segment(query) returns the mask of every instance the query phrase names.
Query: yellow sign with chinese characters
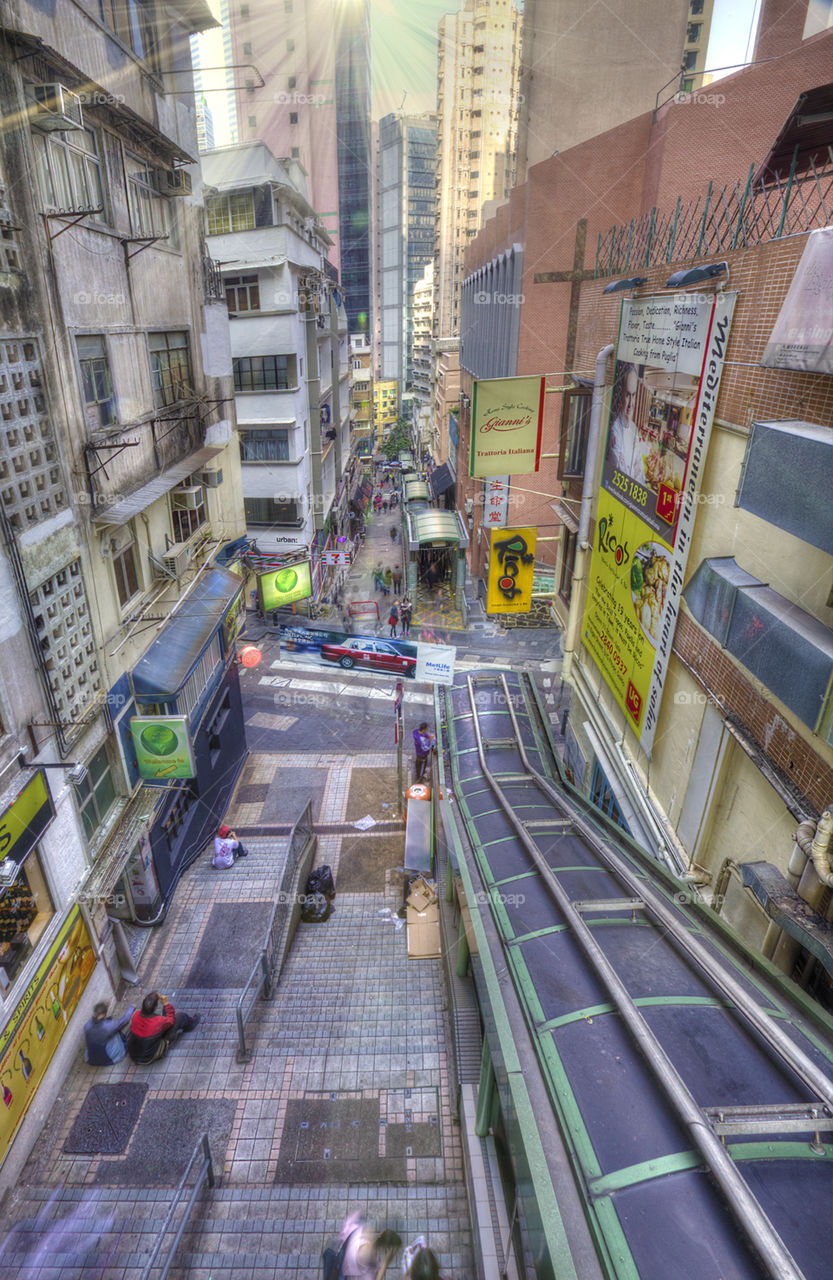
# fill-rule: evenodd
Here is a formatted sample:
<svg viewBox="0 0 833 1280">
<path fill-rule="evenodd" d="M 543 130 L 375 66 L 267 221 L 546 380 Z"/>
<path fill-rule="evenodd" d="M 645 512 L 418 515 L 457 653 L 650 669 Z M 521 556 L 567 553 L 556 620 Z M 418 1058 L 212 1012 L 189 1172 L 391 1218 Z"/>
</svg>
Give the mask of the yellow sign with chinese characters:
<svg viewBox="0 0 833 1280">
<path fill-rule="evenodd" d="M 545 377 L 526 376 L 475 381 L 473 385 L 471 418 L 470 475 L 476 477 L 530 474 L 540 469 Z"/>
<path fill-rule="evenodd" d="M 535 528 L 492 529 L 487 598 L 487 613 L 512 613 L 527 612 L 531 606 L 537 532 Z"/>
</svg>

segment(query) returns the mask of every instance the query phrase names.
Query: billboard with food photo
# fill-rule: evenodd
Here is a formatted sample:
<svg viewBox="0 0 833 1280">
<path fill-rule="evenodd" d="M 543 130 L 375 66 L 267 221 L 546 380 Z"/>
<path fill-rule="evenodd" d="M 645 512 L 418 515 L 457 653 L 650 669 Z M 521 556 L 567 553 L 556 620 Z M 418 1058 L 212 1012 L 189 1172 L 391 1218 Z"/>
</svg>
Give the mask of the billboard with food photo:
<svg viewBox="0 0 833 1280">
<path fill-rule="evenodd" d="M 589 576 L 583 628 L 583 641 L 639 737 L 641 746 L 650 755 L 677 616 L 696 509 L 736 295 L 723 293 L 714 295 L 673 295 L 626 300 L 623 304 L 609 424 Z"/>
</svg>

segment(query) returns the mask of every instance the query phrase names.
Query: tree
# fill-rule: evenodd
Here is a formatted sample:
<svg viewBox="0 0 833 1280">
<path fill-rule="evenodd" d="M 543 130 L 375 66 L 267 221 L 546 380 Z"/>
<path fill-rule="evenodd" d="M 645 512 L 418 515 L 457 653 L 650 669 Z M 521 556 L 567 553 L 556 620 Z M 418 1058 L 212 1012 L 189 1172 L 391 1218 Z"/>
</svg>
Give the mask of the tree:
<svg viewBox="0 0 833 1280">
<path fill-rule="evenodd" d="M 409 423 L 404 419 L 400 418 L 390 433 L 383 445 L 383 452 L 388 460 L 394 460 L 400 451 L 410 450 L 411 446 Z"/>
</svg>

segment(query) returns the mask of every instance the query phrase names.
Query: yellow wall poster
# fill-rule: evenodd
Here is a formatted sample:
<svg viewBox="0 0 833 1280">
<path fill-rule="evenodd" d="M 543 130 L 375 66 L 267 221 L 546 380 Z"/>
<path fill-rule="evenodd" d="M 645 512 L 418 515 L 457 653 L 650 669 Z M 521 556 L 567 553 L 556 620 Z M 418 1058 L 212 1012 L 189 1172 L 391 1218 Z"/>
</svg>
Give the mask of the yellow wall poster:
<svg viewBox="0 0 833 1280">
<path fill-rule="evenodd" d="M 676 624 L 736 294 L 721 293 L 709 296 L 680 294 L 628 300 L 623 304 L 607 444 L 597 508 L 583 624 L 583 642 L 637 734 L 644 752 L 651 754 Z"/>
<path fill-rule="evenodd" d="M 543 419 L 545 378 L 537 376 L 474 381 L 472 396 L 470 460 L 470 476 L 475 477 L 528 474 L 539 470 Z"/>
<path fill-rule="evenodd" d="M 589 572 L 583 636 L 584 643 L 618 702 L 638 732 L 642 729 L 662 611 L 665 604 L 671 571 L 672 551 L 645 523 L 602 490 L 599 499 L 595 537 Z"/>
<path fill-rule="evenodd" d="M 527 612 L 531 606 L 537 532 L 535 528 L 492 529 L 488 580 L 487 613 L 504 613 Z"/>
<path fill-rule="evenodd" d="M 39 1086 L 92 973 L 96 960 L 84 921 L 76 907 L 64 925 L 21 996 L 13 1013 L 0 1035 L 0 1088 L 4 1104 L 0 1109 L 0 1164 L 5 1159 L 15 1134 Z"/>
</svg>

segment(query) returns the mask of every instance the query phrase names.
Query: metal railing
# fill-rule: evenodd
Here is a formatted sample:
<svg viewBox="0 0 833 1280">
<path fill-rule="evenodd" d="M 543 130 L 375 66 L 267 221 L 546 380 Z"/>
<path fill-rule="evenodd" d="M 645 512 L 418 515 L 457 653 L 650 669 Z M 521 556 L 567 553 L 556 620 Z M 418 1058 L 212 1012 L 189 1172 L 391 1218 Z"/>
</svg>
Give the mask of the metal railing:
<svg viewBox="0 0 833 1280">
<path fill-rule="evenodd" d="M 788 175 L 775 174 L 771 179 L 755 178 L 756 165 L 752 164 L 747 178 L 717 189 L 711 182 L 705 194 L 687 202 L 679 195 L 675 208 L 663 211 L 655 207 L 627 224 L 616 226 L 598 237 L 594 275 L 599 278 L 643 268 L 693 260 L 762 244 L 829 225 L 833 214 L 833 148 L 828 146 L 817 163 L 811 159 L 807 170 L 797 175 L 797 155 L 793 159 Z"/>
<path fill-rule="evenodd" d="M 238 1039 L 237 1062 L 243 1064 L 251 1059 L 251 1049 L 246 1045 L 245 1029 L 257 1001 L 261 997 L 266 1000 L 271 999 L 273 988 L 273 957 L 272 953 L 274 922 L 278 907 L 277 901 L 273 906 L 266 932 L 266 939 L 237 1003 L 236 1012 Z M 254 989 L 248 994 L 259 973 L 260 977 Z"/>
<path fill-rule="evenodd" d="M 289 837 L 286 857 L 279 887 L 269 921 L 263 946 L 236 1005 L 236 1018 L 238 1039 L 237 1062 L 248 1062 L 251 1057 L 251 1049 L 246 1042 L 245 1028 L 259 998 L 270 1000 L 300 915 L 302 900 L 302 885 L 315 857 L 317 841 L 313 826 L 312 803 L 310 799 L 293 826 Z"/>
<path fill-rule="evenodd" d="M 179 1244 L 204 1181 L 207 1180 L 209 1188 L 213 1188 L 215 1184 L 213 1165 L 207 1133 L 203 1133 L 176 1190 L 164 1222 L 160 1228 L 155 1245 L 141 1275 L 141 1280 L 148 1280 L 160 1253 L 165 1235 L 170 1230 L 173 1218 L 186 1187 L 187 1180 L 196 1161 L 202 1153 L 199 1175 L 192 1189 L 183 1215 L 178 1225 L 175 1237 L 164 1261 L 158 1280 L 166 1280 L 173 1263 Z"/>
</svg>

